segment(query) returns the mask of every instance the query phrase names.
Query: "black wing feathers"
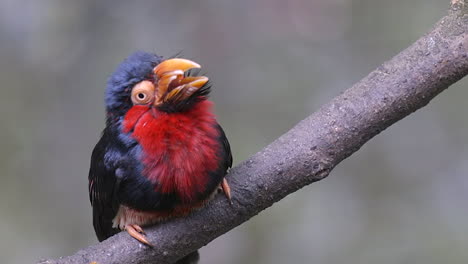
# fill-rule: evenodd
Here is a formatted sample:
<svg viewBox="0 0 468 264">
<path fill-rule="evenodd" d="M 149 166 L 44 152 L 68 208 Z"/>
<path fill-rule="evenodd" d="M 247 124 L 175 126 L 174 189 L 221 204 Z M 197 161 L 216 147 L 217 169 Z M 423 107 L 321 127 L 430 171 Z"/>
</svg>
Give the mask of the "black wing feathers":
<svg viewBox="0 0 468 264">
<path fill-rule="evenodd" d="M 95 231 L 99 241 L 104 240 L 118 232 L 118 229 L 112 227 L 112 222 L 116 215 L 121 204 L 140 210 L 156 210 L 169 211 L 173 209 L 180 201 L 175 194 L 163 194 L 154 191 L 154 184 L 141 175 L 141 164 L 138 160 L 139 147 L 136 141 L 122 138 L 117 127 L 107 127 L 104 131 L 102 136 L 93 151 L 91 159 L 91 165 L 89 173 L 89 196 L 93 209 L 93 223 Z M 210 172 L 211 178 L 204 192 L 199 194 L 201 200 L 206 199 L 219 185 L 226 174 L 228 169 L 232 166 L 232 157 L 230 145 L 221 126 L 217 124 L 216 127 L 219 132 L 219 141 L 221 145 L 219 152 L 220 163 L 217 170 Z"/>
<path fill-rule="evenodd" d="M 116 169 L 108 159 L 116 158 L 108 155 L 109 151 L 117 151 L 111 148 L 110 139 L 105 130 L 102 137 L 95 147 L 92 154 L 89 175 L 89 191 L 90 199 L 93 209 L 93 223 L 95 231 L 99 241 L 105 240 L 107 238 L 118 232 L 119 230 L 112 227 L 112 221 L 118 211 L 119 203 L 116 194 L 119 188 L 119 180 L 115 175 Z"/>
<path fill-rule="evenodd" d="M 217 127 L 220 133 L 220 140 L 221 140 L 225 155 L 225 162 L 224 164 L 226 172 L 227 172 L 228 169 L 232 167 L 233 159 L 231 150 L 229 142 L 222 127 L 218 124 Z"/>
</svg>

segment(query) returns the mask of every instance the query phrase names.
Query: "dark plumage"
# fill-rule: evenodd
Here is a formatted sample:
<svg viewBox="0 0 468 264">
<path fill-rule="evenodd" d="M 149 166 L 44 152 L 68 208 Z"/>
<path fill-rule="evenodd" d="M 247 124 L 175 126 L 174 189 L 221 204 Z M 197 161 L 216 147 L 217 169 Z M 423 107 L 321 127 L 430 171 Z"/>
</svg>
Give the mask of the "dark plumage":
<svg viewBox="0 0 468 264">
<path fill-rule="evenodd" d="M 136 52 L 131 55 L 122 62 L 108 80 L 105 95 L 105 102 L 107 114 L 113 116 L 123 118 L 124 114 L 131 108 L 132 104 L 130 98 L 131 89 L 134 85 L 143 80 L 153 78 L 152 69 L 164 59 L 156 54 L 147 53 L 139 51 L 141 52 Z"/>
<path fill-rule="evenodd" d="M 130 233 L 133 226 L 138 232 L 139 225 L 149 225 L 171 217 L 184 216 L 192 210 L 201 206 L 207 201 L 222 183 L 227 170 L 232 166 L 231 150 L 227 138 L 211 112 L 211 103 L 207 100 L 210 90 L 207 78 L 202 76 L 187 77 L 169 70 L 180 65 L 187 67 L 185 61 L 167 60 L 163 66 L 163 57 L 143 52 L 136 52 L 119 65 L 108 81 L 105 97 L 107 116 L 106 126 L 99 141 L 93 150 L 89 175 L 89 193 L 93 211 L 93 223 L 99 242 L 124 229 L 137 239 L 145 243 L 143 239 Z M 186 259 L 198 259 L 198 253 L 194 252 Z M 142 90 L 143 95 L 134 91 L 135 87 Z M 165 78 L 170 80 L 166 86 Z"/>
</svg>

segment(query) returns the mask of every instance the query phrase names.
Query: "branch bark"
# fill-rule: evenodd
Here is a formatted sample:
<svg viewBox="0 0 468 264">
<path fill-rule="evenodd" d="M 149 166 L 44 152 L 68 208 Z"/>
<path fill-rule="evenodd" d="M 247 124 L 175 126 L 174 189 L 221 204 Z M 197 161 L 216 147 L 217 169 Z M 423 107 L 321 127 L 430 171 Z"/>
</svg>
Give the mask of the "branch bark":
<svg viewBox="0 0 468 264">
<path fill-rule="evenodd" d="M 183 219 L 176 219 L 147 229 L 148 237 L 156 246 L 152 249 L 142 246 L 125 233 L 120 233 L 100 243 L 81 250 L 73 255 L 53 260 L 43 260 L 38 263 L 90 263 L 94 261 L 100 264 L 111 263 L 170 263 L 199 248 L 254 216 L 291 193 L 309 184 L 327 177 L 332 169 L 341 161 L 355 152 L 366 142 L 389 126 L 427 104 L 434 97 L 454 83 L 468 74 L 468 0 L 451 0 L 452 4 L 448 15 L 442 18 L 431 31 L 392 59 L 379 67 L 359 82 L 332 100 L 261 151 L 232 169 L 227 178 L 232 188 L 233 206 L 229 205 L 224 196 L 219 195 L 204 208 Z"/>
</svg>

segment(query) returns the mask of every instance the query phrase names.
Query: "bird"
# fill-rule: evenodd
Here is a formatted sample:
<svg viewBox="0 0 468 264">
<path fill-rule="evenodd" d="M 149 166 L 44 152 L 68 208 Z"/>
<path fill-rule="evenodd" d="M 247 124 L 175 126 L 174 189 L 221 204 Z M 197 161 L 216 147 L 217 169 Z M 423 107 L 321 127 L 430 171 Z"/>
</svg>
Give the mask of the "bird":
<svg viewBox="0 0 468 264">
<path fill-rule="evenodd" d="M 209 78 L 200 74 L 200 65 L 190 60 L 176 57 L 165 59 L 157 54 L 139 51 L 132 54 L 120 63 L 108 80 L 105 92 L 106 123 L 100 139 L 92 151 L 88 180 L 89 196 L 93 212 L 93 225 L 98 240 L 102 241 L 123 230 L 141 243 L 149 247 L 153 246 L 146 236 L 143 227 L 153 225 L 177 217 L 185 217 L 193 211 L 202 207 L 220 190 L 231 202 L 231 189 L 225 177 L 232 164 L 232 156 L 230 144 L 222 128 L 217 121 L 213 111 L 213 102 L 208 99 L 212 86 Z M 197 250 L 176 263 L 198 263 L 199 255 Z"/>
</svg>

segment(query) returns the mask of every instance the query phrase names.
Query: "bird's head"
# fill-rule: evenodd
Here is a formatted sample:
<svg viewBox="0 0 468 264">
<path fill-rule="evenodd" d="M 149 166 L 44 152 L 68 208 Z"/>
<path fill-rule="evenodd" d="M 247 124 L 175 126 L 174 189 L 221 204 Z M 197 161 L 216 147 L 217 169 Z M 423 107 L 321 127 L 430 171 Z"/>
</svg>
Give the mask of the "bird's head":
<svg viewBox="0 0 468 264">
<path fill-rule="evenodd" d="M 169 113 L 183 112 L 189 110 L 193 105 L 202 100 L 205 100 L 210 91 L 210 87 L 208 83 L 208 78 L 204 76 L 200 76 L 189 69 L 200 68 L 200 65 L 187 59 L 175 58 L 165 60 L 161 57 L 155 54 L 140 52 L 136 52 L 123 61 L 117 68 L 108 81 L 105 98 L 108 124 L 120 121 L 132 107 L 143 107 Z"/>
</svg>

